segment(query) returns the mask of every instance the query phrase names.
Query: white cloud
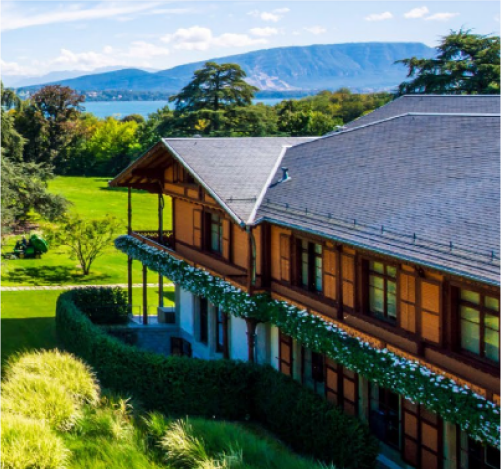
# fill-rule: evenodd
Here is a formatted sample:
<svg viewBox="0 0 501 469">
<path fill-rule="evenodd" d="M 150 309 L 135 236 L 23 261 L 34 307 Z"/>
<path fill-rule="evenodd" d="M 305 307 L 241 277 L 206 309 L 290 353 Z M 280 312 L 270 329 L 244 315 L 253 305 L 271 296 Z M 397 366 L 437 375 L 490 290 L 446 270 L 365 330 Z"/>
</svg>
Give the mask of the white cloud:
<svg viewBox="0 0 501 469">
<path fill-rule="evenodd" d="M 256 18 L 259 18 L 264 21 L 275 22 L 280 21 L 285 13 L 287 13 L 291 10 L 288 8 L 278 8 L 268 12 L 256 10 L 249 11 L 247 14 Z"/>
<path fill-rule="evenodd" d="M 324 33 L 328 30 L 327 29 L 321 26 L 315 25 L 317 26 L 307 27 L 302 28 L 306 31 L 311 33 L 315 35 L 319 35 Z"/>
<path fill-rule="evenodd" d="M 174 49 L 185 50 L 195 50 L 204 51 L 214 46 L 225 47 L 242 47 L 251 45 L 264 44 L 268 43 L 266 39 L 255 39 L 245 34 L 240 34 L 226 33 L 216 37 L 212 35 L 212 31 L 208 28 L 198 26 L 194 26 L 189 28 L 180 28 L 175 33 L 166 35 L 160 39 L 164 42 L 173 45 Z"/>
<path fill-rule="evenodd" d="M 169 50 L 166 48 L 157 46 L 153 44 L 142 41 L 134 41 L 129 48 L 129 50 L 122 56 L 126 56 L 134 58 L 150 58 L 158 56 L 164 56 L 169 54 Z"/>
<path fill-rule="evenodd" d="M 447 21 L 459 15 L 459 13 L 445 12 L 441 12 L 443 13 L 437 13 L 432 15 L 425 18 L 426 20 L 441 21 Z"/>
<path fill-rule="evenodd" d="M 86 20 L 93 20 L 105 18 L 119 18 L 125 15 L 140 12 L 154 8 L 159 4 L 155 2 L 133 3 L 121 2 L 102 2 L 83 9 L 82 4 L 76 4 L 69 6 L 60 7 L 51 11 L 31 12 L 26 8 L 2 8 L 2 17 L 1 28 L 3 31 L 24 28 L 26 27 Z"/>
<path fill-rule="evenodd" d="M 0 60 L 0 66 L 1 74 L 6 76 L 13 75 L 20 75 L 29 76 L 35 75 L 39 72 L 36 67 L 32 67 L 26 66 L 21 65 L 16 62 L 7 62 L 1 59 Z"/>
<path fill-rule="evenodd" d="M 370 21 L 381 21 L 391 19 L 393 18 L 393 14 L 392 13 L 387 11 L 388 12 L 386 12 L 379 14 L 371 14 L 366 17 L 365 16 L 365 20 Z"/>
<path fill-rule="evenodd" d="M 410 19 L 420 18 L 424 17 L 428 12 L 429 14 L 429 9 L 425 6 L 419 8 L 415 8 L 409 11 L 404 14 L 404 17 Z"/>
<path fill-rule="evenodd" d="M 494 20 L 495 21 L 499 23 L 500 21 L 500 17 L 499 15 L 495 15 Z"/>
<path fill-rule="evenodd" d="M 249 30 L 250 33 L 255 36 L 262 37 L 267 37 L 271 36 L 276 35 L 279 33 L 278 29 L 270 27 L 265 27 L 261 28 L 253 28 Z"/>
</svg>

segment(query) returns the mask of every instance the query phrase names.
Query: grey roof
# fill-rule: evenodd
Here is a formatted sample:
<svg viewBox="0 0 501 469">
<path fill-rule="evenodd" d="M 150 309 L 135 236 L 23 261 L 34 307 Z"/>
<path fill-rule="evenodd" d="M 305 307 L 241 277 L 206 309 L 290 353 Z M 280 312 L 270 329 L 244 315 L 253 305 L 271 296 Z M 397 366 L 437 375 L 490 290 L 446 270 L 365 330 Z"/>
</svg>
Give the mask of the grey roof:
<svg viewBox="0 0 501 469">
<path fill-rule="evenodd" d="M 315 233 L 350 244 L 381 252 L 460 275 L 499 285 L 500 197 L 499 174 L 500 153 L 499 116 L 409 114 L 339 133 L 288 149 L 281 163 L 289 168 L 290 181 L 270 186 L 258 211 L 257 222 L 267 220 Z M 280 175 L 278 170 L 272 181 L 277 181 Z"/>
<path fill-rule="evenodd" d="M 284 153 L 287 147 L 314 140 L 314 138 L 282 137 L 237 137 L 235 138 L 166 138 L 162 141 L 183 163 L 187 167 L 191 168 L 193 175 L 220 198 L 240 221 L 245 222 L 250 221 L 259 198 L 269 183 L 269 179 Z"/>
<path fill-rule="evenodd" d="M 500 95 L 419 95 L 405 95 L 398 98 L 377 109 L 372 112 L 350 122 L 345 124 L 345 128 L 352 128 L 411 112 L 428 113 L 485 113 L 500 114 Z"/>
</svg>

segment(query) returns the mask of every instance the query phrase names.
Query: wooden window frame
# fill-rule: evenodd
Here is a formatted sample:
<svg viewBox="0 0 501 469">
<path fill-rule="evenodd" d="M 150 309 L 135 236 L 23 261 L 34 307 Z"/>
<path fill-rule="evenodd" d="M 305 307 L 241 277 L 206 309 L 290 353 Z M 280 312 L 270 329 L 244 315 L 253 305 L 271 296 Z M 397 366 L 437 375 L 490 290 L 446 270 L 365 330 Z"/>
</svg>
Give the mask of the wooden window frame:
<svg viewBox="0 0 501 469">
<path fill-rule="evenodd" d="M 325 356 L 317 352 L 310 350 L 311 361 L 307 363 L 305 357 L 306 359 L 306 349 L 303 345 L 301 348 L 301 380 L 302 384 L 305 384 L 306 365 L 309 364 L 311 368 L 310 369 L 311 378 L 315 392 L 318 392 L 321 385 L 325 387 L 326 383 L 326 361 Z M 317 360 L 321 361 L 321 364 L 318 363 L 314 364 Z M 325 388 L 324 390 L 323 393 L 325 393 Z"/>
<path fill-rule="evenodd" d="M 501 322 L 500 311 L 495 311 L 490 309 L 485 306 L 485 297 L 489 296 L 499 299 L 499 297 L 494 294 L 480 290 L 468 285 L 469 286 L 453 287 L 457 289 L 455 296 L 455 313 L 458 325 L 457 330 L 459 334 L 457 345 L 457 348 L 461 354 L 484 362 L 494 366 L 499 366 L 500 362 L 498 355 L 498 361 L 492 360 L 485 356 L 485 323 L 484 319 L 486 313 L 495 316 L 497 315 L 499 321 Z M 479 313 L 479 332 L 480 355 L 462 348 L 461 343 L 462 333 L 461 305 L 467 306 L 478 311 Z M 480 304 L 477 305 L 461 299 L 461 290 L 467 290 L 479 294 L 480 298 Z M 498 331 L 498 353 L 501 349 L 501 331 Z"/>
<path fill-rule="evenodd" d="M 382 321 L 393 326 L 399 326 L 400 319 L 399 302 L 399 280 L 399 270 L 398 265 L 381 259 L 370 258 L 366 260 L 366 274 L 364 275 L 365 291 L 365 302 L 368 315 L 374 318 Z M 371 275 L 382 278 L 384 283 L 384 310 L 382 315 L 371 311 L 370 300 L 370 281 Z M 395 283 L 395 314 L 396 316 L 394 320 L 388 316 L 388 281 L 391 281 Z M 370 265 L 374 262 L 382 264 L 384 269 L 384 273 L 375 272 L 371 270 Z M 395 276 L 391 277 L 387 272 L 388 267 L 395 268 Z"/>
<path fill-rule="evenodd" d="M 389 400 L 389 393 L 394 394 L 398 400 L 397 419 L 398 440 L 397 444 L 390 442 L 388 438 L 381 440 L 383 443 L 398 451 L 402 451 L 402 436 L 403 432 L 402 421 L 402 408 L 401 396 L 397 393 L 391 390 L 369 382 L 369 424 L 372 429 L 374 426 L 373 414 L 376 410 L 373 410 L 371 404 L 374 400 L 372 396 L 372 386 L 377 386 L 377 407 L 377 411 L 383 411 L 383 419 L 385 435 L 387 436 L 389 424 L 389 415 L 391 408 L 388 402 Z M 381 393 L 384 393 L 384 402 L 381 410 Z"/>
<path fill-rule="evenodd" d="M 283 333 L 279 330 L 279 371 L 291 377 L 294 377 L 294 345 L 292 337 L 289 336 Z M 289 361 L 283 357 L 282 348 L 282 343 L 289 347 L 290 353 Z M 282 367 L 284 366 L 288 367 L 290 372 L 289 374 L 285 373 Z"/>
<path fill-rule="evenodd" d="M 462 435 L 463 432 L 457 427 L 457 449 L 458 469 L 469 469 L 470 467 L 474 467 L 474 469 L 494 469 L 495 466 L 487 465 L 486 460 L 486 456 L 487 446 L 482 446 L 482 452 L 480 461 L 477 460 L 472 463 L 476 464 L 474 466 L 470 461 L 470 442 L 481 445 L 481 443 L 476 442 L 467 436 Z M 466 448 L 463 447 L 463 438 L 465 438 L 467 442 L 468 447 Z M 492 451 L 496 449 L 491 447 Z M 462 464 L 466 461 L 466 465 Z"/>
<path fill-rule="evenodd" d="M 297 280 L 296 285 L 302 289 L 316 295 L 324 295 L 324 272 L 323 263 L 324 265 L 323 253 L 325 246 L 321 243 L 304 238 L 296 238 L 296 252 L 297 250 L 296 264 Z M 316 289 L 317 275 L 316 259 L 320 259 L 322 268 L 320 270 L 320 279 L 322 286 L 321 290 Z M 303 257 L 304 252 L 307 256 L 307 265 L 308 277 L 305 285 L 303 282 L 303 271 L 302 273 Z M 315 247 L 320 246 L 322 253 L 317 253 Z M 305 250 L 303 244 L 307 242 L 307 247 Z"/>
</svg>

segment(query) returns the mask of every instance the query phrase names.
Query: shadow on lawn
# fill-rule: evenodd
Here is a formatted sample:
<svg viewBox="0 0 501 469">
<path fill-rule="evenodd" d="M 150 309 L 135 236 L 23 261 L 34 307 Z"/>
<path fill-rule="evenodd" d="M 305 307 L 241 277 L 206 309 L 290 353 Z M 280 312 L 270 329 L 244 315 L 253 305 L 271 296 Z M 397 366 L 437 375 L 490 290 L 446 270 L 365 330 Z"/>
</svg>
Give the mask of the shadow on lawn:
<svg viewBox="0 0 501 469">
<path fill-rule="evenodd" d="M 30 285 L 35 286 L 39 285 L 84 284 L 91 284 L 96 282 L 100 283 L 112 277 L 110 275 L 100 274 L 91 274 L 84 276 L 73 267 L 63 266 L 51 266 L 29 267 L 16 266 L 9 269 L 4 275 L 4 280 L 19 285 Z"/>
<path fill-rule="evenodd" d="M 30 318 L 2 319 L 1 322 L 2 335 L 1 352 L 1 362 L 4 363 L 14 354 L 20 352 L 36 349 L 48 349 L 56 347 L 57 342 L 56 340 L 55 321 L 54 317 L 28 317 Z M 36 310 L 36 305 L 31 307 Z"/>
</svg>

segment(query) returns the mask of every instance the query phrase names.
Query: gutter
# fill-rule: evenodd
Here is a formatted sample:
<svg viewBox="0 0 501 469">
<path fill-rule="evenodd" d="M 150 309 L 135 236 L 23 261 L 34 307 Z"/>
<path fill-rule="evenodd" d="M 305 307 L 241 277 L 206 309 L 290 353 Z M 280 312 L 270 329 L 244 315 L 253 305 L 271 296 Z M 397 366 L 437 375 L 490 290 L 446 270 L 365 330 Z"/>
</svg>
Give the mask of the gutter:
<svg viewBox="0 0 501 469">
<path fill-rule="evenodd" d="M 229 207 L 200 177 L 174 149 L 163 139 L 161 141 L 166 148 L 190 173 L 204 188 L 209 194 L 213 198 L 218 202 L 221 206 L 241 228 L 245 228 L 246 223 L 239 218 Z"/>
</svg>

